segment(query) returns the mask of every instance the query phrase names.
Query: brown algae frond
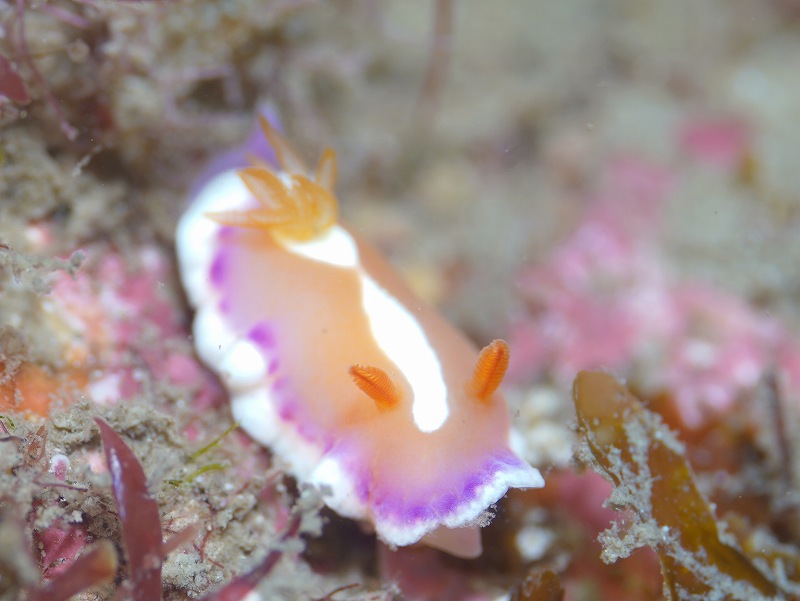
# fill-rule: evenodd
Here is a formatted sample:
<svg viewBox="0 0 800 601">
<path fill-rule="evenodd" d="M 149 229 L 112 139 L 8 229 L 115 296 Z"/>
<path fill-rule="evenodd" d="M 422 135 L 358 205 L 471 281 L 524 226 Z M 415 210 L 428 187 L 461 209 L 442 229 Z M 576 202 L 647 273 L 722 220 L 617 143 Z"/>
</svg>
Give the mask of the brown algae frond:
<svg viewBox="0 0 800 601">
<path fill-rule="evenodd" d="M 669 600 L 698 599 L 735 599 L 751 601 L 770 599 L 796 598 L 800 587 L 785 576 L 794 573 L 775 555 L 770 563 L 748 556 L 715 517 L 711 507 L 698 488 L 693 472 L 685 456 L 683 446 L 657 415 L 646 409 L 634 395 L 614 377 L 607 373 L 583 371 L 576 378 L 573 391 L 580 435 L 586 446 L 584 455 L 593 468 L 615 485 L 608 503 L 616 509 L 629 509 L 630 523 L 616 523 L 601 535 L 604 562 L 612 563 L 642 546 L 651 546 L 659 556 L 664 582 L 664 594 Z"/>
</svg>

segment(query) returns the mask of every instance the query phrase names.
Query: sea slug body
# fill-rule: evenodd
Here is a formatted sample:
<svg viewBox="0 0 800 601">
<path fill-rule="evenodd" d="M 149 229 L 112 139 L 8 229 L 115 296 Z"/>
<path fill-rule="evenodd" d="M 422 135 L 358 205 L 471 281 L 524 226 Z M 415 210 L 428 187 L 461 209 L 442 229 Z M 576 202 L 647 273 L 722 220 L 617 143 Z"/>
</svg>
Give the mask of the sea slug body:
<svg viewBox="0 0 800 601">
<path fill-rule="evenodd" d="M 481 551 L 477 520 L 510 488 L 542 487 L 541 474 L 514 453 L 509 446 L 510 428 L 506 404 L 498 388 L 508 363 L 508 346 L 499 339 L 480 351 L 440 315 L 420 301 L 371 245 L 338 221 L 338 208 L 333 192 L 336 175 L 335 154 L 327 149 L 315 172 L 309 172 L 281 136 L 262 117 L 261 126 L 276 152 L 280 170 L 258 162 L 249 168 L 222 172 L 205 183 L 180 221 L 177 232 L 177 249 L 182 278 L 191 304 L 196 308 L 194 335 L 199 356 L 221 377 L 230 394 L 233 414 L 247 433 L 283 458 L 298 479 L 329 487 L 326 503 L 341 515 L 372 523 L 379 537 L 390 545 L 402 546 L 421 541 L 460 556 L 478 556 Z"/>
</svg>

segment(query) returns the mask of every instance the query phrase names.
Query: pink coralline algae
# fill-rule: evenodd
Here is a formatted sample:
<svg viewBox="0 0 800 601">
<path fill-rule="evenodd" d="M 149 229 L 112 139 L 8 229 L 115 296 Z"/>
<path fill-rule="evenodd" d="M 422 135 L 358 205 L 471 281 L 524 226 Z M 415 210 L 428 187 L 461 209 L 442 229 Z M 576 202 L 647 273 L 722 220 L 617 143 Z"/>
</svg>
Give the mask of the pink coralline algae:
<svg viewBox="0 0 800 601">
<path fill-rule="evenodd" d="M 738 168 L 746 156 L 750 133 L 747 127 L 742 121 L 734 119 L 718 119 L 714 120 L 693 120 L 684 125 L 680 133 L 679 140 L 679 146 L 693 158 L 726 171 Z"/>
<path fill-rule="evenodd" d="M 665 335 L 669 328 L 669 302 L 665 297 L 667 274 L 647 241 L 655 235 L 662 202 L 671 181 L 665 172 L 635 159 L 624 159 L 611 166 L 605 192 L 593 201 L 574 233 L 558 247 L 546 263 L 527 267 L 520 272 L 517 282 L 526 304 L 526 312 L 518 317 L 512 329 L 511 373 L 518 377 L 534 376 L 546 370 L 554 373 L 559 380 L 569 383 L 576 372 L 589 366 L 603 365 L 615 369 L 622 368 L 630 362 L 641 345 L 649 339 Z"/>
<path fill-rule="evenodd" d="M 159 392 L 181 392 L 182 399 L 198 411 L 218 406 L 224 398 L 220 385 L 199 363 L 192 349 L 189 329 L 179 293 L 174 287 L 170 254 L 156 244 L 146 243 L 125 253 L 106 243 L 93 243 L 75 253 L 86 259 L 79 268 L 46 273 L 41 294 L 32 301 L 31 308 L 41 329 L 37 335 L 47 340 L 49 362 L 34 361 L 14 350 L 0 357 L 0 368 L 6 371 L 0 386 L 0 410 L 48 416 L 52 407 L 65 407 L 83 396 L 100 405 L 110 405 Z M 36 239 L 38 254 L 47 253 L 51 240 L 49 226 L 44 222 L 30 228 L 31 237 Z"/>
<path fill-rule="evenodd" d="M 527 267 L 519 274 L 518 285 L 526 307 L 512 325 L 512 376 L 526 380 L 547 373 L 566 385 L 579 370 L 603 368 L 631 377 L 650 392 L 669 391 L 686 426 L 699 426 L 708 412 L 726 412 L 743 393 L 752 392 L 765 373 L 775 372 L 784 397 L 800 390 L 800 346 L 777 318 L 763 315 L 736 296 L 708 285 L 676 280 L 657 248 L 662 211 L 671 183 L 667 172 L 637 159 L 626 159 L 612 164 L 604 192 L 593 201 L 576 230 L 556 250 L 545 263 Z M 739 157 L 743 133 L 737 129 L 696 125 L 687 129 L 682 142 L 714 164 L 731 164 L 733 155 Z"/>
<path fill-rule="evenodd" d="M 169 261 L 163 251 L 154 246 L 144 246 L 137 251 L 135 267 L 131 267 L 119 253 L 101 244 L 86 249 L 87 258 L 86 267 L 73 278 L 65 274 L 56 277 L 46 309 L 53 320 L 55 330 L 64 344 L 65 354 L 73 365 L 85 367 L 89 372 L 87 391 L 95 402 L 103 404 L 129 399 L 142 392 L 150 381 L 175 385 L 196 387 L 201 405 L 210 405 L 217 389 L 199 366 L 186 340 L 186 325 L 179 309 L 169 297 L 164 283 L 170 280 Z M 202 387 L 198 383 L 209 384 Z"/>
</svg>

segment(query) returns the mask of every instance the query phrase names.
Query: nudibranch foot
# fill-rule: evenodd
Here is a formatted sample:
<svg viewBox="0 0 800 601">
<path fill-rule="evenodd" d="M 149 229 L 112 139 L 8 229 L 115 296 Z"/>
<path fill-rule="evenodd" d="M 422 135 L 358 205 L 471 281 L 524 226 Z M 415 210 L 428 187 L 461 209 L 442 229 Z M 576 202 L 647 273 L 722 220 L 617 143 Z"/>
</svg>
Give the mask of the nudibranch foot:
<svg viewBox="0 0 800 601">
<path fill-rule="evenodd" d="M 274 147 L 280 169 L 257 163 L 240 171 L 225 171 L 208 180 L 180 221 L 176 235 L 181 274 L 189 300 L 197 311 L 193 328 L 197 353 L 220 377 L 230 394 L 233 416 L 254 439 L 270 448 L 298 479 L 330 489 L 325 503 L 343 516 L 370 522 L 381 539 L 394 547 L 423 542 L 460 556 L 475 556 L 481 551 L 477 529 L 489 508 L 511 488 L 534 488 L 544 485 L 540 473 L 511 450 L 509 413 L 499 388 L 508 364 L 508 345 L 497 339 L 480 352 L 465 336 L 417 298 L 371 245 L 339 221 L 333 187 L 337 176 L 334 151 L 327 150 L 312 174 L 285 140 L 263 119 L 261 128 Z"/>
<path fill-rule="evenodd" d="M 391 546 L 405 546 L 421 542 L 460 557 L 474 557 L 480 554 L 480 539 L 470 530 L 485 525 L 487 509 L 503 497 L 509 488 L 535 488 L 543 486 L 544 482 L 538 471 L 506 449 L 498 449 L 493 457 L 487 458 L 479 470 L 437 476 L 441 479 L 435 488 L 422 473 L 415 477 L 415 470 L 425 469 L 425 457 L 419 457 L 413 468 L 403 473 L 370 474 L 370 459 L 347 445 L 340 445 L 323 456 L 307 480 L 321 487 L 330 487 L 331 493 L 325 502 L 343 516 L 357 518 L 368 517 L 380 539 Z M 464 546 L 466 540 L 473 541 L 469 546 Z"/>
<path fill-rule="evenodd" d="M 480 525 L 457 528 L 450 528 L 442 526 L 425 535 L 420 541 L 424 545 L 444 551 L 454 556 L 466 559 L 473 559 L 479 557 L 482 552 L 482 547 L 480 531 Z"/>
<path fill-rule="evenodd" d="M 476 471 L 462 474 L 460 478 L 453 478 L 432 496 L 428 497 L 429 490 L 416 497 L 408 496 L 407 484 L 399 481 L 388 484 L 384 499 L 374 508 L 373 520 L 378 534 L 384 541 L 400 546 L 411 544 L 436 531 L 440 547 L 454 555 L 464 556 L 469 551 L 455 547 L 444 547 L 450 537 L 444 528 L 460 530 L 465 528 L 484 525 L 487 520 L 487 509 L 504 496 L 509 488 L 535 488 L 543 486 L 544 482 L 538 471 L 508 451 L 503 451 L 488 460 Z M 460 538 L 455 536 L 457 545 Z"/>
</svg>

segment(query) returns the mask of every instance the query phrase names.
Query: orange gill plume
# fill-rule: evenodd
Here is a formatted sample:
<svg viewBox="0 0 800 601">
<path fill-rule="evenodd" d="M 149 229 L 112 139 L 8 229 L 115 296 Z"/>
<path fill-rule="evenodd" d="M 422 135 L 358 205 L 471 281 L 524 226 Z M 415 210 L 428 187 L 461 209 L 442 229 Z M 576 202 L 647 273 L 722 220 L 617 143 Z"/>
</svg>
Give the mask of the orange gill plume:
<svg viewBox="0 0 800 601">
<path fill-rule="evenodd" d="M 320 236 L 338 221 L 338 204 L 333 192 L 337 175 L 336 155 L 332 149 L 326 149 L 316 169 L 313 180 L 309 177 L 307 168 L 285 139 L 262 116 L 260 123 L 265 135 L 274 147 L 281 172 L 277 174 L 266 164 L 259 160 L 253 160 L 254 165 L 239 171 L 239 176 L 261 206 L 243 211 L 208 212 L 206 216 L 223 225 L 264 229 L 290 242 L 304 242 Z"/>
</svg>

